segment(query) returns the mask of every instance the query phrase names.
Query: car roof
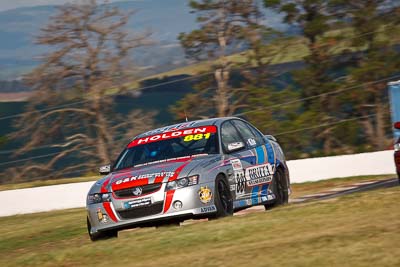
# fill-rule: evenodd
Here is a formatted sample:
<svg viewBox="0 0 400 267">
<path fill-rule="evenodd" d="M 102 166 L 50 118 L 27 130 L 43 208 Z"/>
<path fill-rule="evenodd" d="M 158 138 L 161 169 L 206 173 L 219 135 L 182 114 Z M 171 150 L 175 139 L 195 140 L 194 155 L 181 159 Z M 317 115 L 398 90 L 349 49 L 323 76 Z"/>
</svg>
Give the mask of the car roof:
<svg viewBox="0 0 400 267">
<path fill-rule="evenodd" d="M 238 119 L 240 118 L 232 117 L 222 117 L 218 118 L 212 118 L 200 120 L 189 121 L 162 127 L 152 130 L 146 132 L 138 135 L 134 138 L 132 139 L 134 140 L 138 138 L 141 138 L 173 130 L 180 130 L 197 127 L 210 125 L 214 125 L 218 127 L 225 121 L 231 119 Z"/>
</svg>

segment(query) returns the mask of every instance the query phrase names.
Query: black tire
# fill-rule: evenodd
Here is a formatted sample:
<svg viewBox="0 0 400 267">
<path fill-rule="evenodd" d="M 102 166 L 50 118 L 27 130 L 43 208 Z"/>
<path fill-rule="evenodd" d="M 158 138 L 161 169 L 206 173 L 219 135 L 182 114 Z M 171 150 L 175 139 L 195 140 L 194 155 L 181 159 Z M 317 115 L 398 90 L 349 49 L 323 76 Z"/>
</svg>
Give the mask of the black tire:
<svg viewBox="0 0 400 267">
<path fill-rule="evenodd" d="M 215 215 L 211 219 L 215 218 L 219 218 L 233 215 L 233 200 L 226 181 L 223 175 L 218 175 L 215 181 L 215 186 L 214 201 L 217 211 Z"/>
<path fill-rule="evenodd" d="M 264 205 L 266 210 L 268 210 L 277 206 L 287 204 L 289 199 L 288 190 L 287 180 L 283 171 L 279 169 L 275 172 L 275 173 L 272 180 L 271 187 L 272 191 L 274 194 L 276 198 L 273 203 L 269 203 Z"/>
<path fill-rule="evenodd" d="M 87 224 L 88 234 L 90 238 L 90 240 L 94 242 L 95 241 L 108 239 L 113 238 L 117 238 L 118 236 L 118 232 L 117 230 L 113 230 L 98 232 L 95 234 L 90 233 L 91 225 L 88 217 L 87 220 Z"/>
</svg>

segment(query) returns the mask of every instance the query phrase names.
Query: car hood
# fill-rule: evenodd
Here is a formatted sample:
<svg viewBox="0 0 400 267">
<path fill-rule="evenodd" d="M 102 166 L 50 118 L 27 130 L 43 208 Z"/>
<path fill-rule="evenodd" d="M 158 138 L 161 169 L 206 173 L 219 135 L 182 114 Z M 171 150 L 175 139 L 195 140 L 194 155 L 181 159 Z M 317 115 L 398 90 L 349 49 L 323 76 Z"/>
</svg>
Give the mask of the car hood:
<svg viewBox="0 0 400 267">
<path fill-rule="evenodd" d="M 179 158 L 155 163 L 155 162 L 118 171 L 112 173 L 104 180 L 103 187 L 108 192 L 110 188 L 113 191 L 143 185 L 157 183 L 164 183 L 175 180 L 179 178 L 188 176 L 195 173 L 190 173 L 197 168 L 203 168 L 207 169 L 215 165 L 211 163 L 219 162 L 223 156 L 216 154 L 214 155 L 201 155 Z"/>
</svg>

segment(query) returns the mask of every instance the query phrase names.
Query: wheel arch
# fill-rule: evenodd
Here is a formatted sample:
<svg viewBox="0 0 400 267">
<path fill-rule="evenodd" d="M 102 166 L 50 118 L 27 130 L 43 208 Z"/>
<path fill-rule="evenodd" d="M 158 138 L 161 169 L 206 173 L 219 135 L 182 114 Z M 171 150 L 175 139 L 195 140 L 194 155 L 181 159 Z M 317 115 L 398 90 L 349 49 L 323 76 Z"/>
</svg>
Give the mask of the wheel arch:
<svg viewBox="0 0 400 267">
<path fill-rule="evenodd" d="M 285 176 L 287 186 L 290 191 L 290 179 L 289 170 L 286 164 L 286 163 L 279 161 L 278 161 L 276 165 L 276 170 L 274 171 L 278 171 L 278 170 L 283 172 L 284 178 Z"/>
<path fill-rule="evenodd" d="M 221 176 L 225 182 L 228 188 L 229 189 L 231 184 L 230 183 L 228 177 L 226 173 L 220 171 L 220 172 L 217 173 L 215 177 L 215 181 L 217 178 L 217 177 Z M 231 197 L 234 197 L 231 191 L 229 190 Z"/>
</svg>

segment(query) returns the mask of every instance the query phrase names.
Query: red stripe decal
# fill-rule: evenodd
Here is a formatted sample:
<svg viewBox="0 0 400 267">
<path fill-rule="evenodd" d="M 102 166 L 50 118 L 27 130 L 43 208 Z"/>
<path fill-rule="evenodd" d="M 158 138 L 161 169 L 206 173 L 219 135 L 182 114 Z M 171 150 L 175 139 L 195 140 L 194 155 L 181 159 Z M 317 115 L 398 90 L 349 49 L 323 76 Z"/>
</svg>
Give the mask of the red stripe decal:
<svg viewBox="0 0 400 267">
<path fill-rule="evenodd" d="M 162 183 L 164 179 L 164 176 L 158 176 L 160 177 L 156 177 L 156 179 L 154 181 L 155 184 L 160 183 Z"/>
<path fill-rule="evenodd" d="M 191 159 L 190 160 L 181 165 L 180 167 L 176 169 L 174 175 L 167 180 L 170 181 L 176 180 L 180 173 L 183 169 L 185 167 L 190 163 Z"/>
<path fill-rule="evenodd" d="M 111 203 L 109 202 L 103 202 L 103 206 L 110 218 L 115 222 L 117 222 L 117 219 L 111 207 Z"/>
<path fill-rule="evenodd" d="M 175 190 L 171 190 L 166 193 L 165 202 L 164 209 L 164 213 L 167 212 L 171 205 L 173 197 Z"/>
<path fill-rule="evenodd" d="M 164 212 L 164 213 L 168 211 L 171 205 L 175 190 L 169 190 L 171 191 L 167 191 L 165 199 Z M 167 180 L 170 181 L 176 180 L 179 175 L 179 174 L 183 169 L 183 168 L 189 164 L 191 160 L 189 160 L 183 164 L 178 168 L 175 170 L 175 174 Z"/>
<path fill-rule="evenodd" d="M 109 183 L 109 182 L 111 178 L 110 176 L 109 178 L 105 180 L 101 188 L 101 193 L 105 193 L 108 192 L 106 188 Z"/>
</svg>

